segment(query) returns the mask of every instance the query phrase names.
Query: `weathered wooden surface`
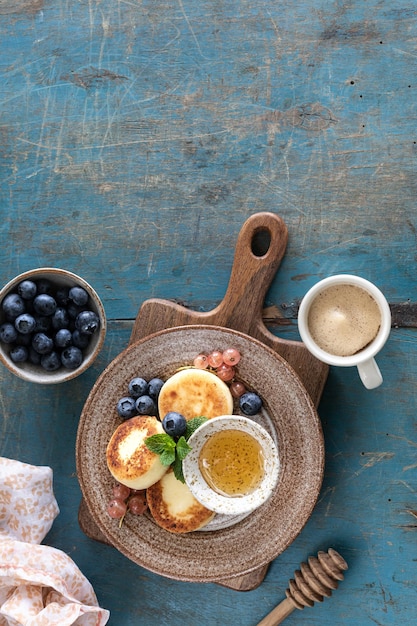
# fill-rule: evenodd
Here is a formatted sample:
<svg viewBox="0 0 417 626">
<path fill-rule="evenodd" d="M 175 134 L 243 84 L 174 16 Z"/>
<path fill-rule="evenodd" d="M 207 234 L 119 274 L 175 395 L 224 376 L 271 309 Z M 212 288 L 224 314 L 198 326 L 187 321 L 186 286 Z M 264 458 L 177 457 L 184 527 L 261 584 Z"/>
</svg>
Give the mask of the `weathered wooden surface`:
<svg viewBox="0 0 417 626">
<path fill-rule="evenodd" d="M 1 368 L 1 455 L 53 467 L 55 491 L 61 511 L 46 541 L 68 552 L 91 581 L 102 605 L 110 609 L 114 626 L 255 624 L 280 601 L 291 574 L 309 555 L 333 545 L 350 564 L 339 590 L 323 604 L 289 616 L 285 623 L 367 625 L 410 624 L 415 622 L 417 522 L 416 455 L 416 411 L 417 347 L 413 317 L 396 328 L 378 360 L 385 380 L 381 389 L 365 391 L 354 370 L 331 370 L 320 407 L 326 443 L 326 470 L 321 496 L 311 518 L 295 542 L 272 564 L 261 587 L 244 594 L 215 585 L 190 585 L 160 578 L 131 564 L 114 550 L 86 538 L 76 523 L 80 494 L 75 474 L 74 445 L 78 416 L 93 383 L 106 364 L 127 345 L 139 306 L 150 297 L 174 299 L 199 311 L 210 311 L 221 301 L 227 287 L 237 235 L 246 217 L 260 210 L 281 214 L 289 229 L 289 243 L 282 265 L 267 295 L 265 305 L 285 312 L 286 324 L 268 326 L 282 338 L 296 339 L 296 304 L 314 281 L 336 272 L 355 272 L 377 283 L 392 305 L 416 301 L 415 258 L 417 219 L 415 206 L 417 138 L 415 128 L 417 11 L 411 2 L 267 2 L 263 0 L 218 2 L 113 0 L 68 2 L 60 0 L 4 0 L 0 2 L 0 233 L 0 278 L 2 284 L 21 271 L 41 265 L 63 266 L 84 276 L 101 294 L 109 320 L 108 336 L 101 357 L 84 376 L 52 389 L 25 384 Z"/>
</svg>

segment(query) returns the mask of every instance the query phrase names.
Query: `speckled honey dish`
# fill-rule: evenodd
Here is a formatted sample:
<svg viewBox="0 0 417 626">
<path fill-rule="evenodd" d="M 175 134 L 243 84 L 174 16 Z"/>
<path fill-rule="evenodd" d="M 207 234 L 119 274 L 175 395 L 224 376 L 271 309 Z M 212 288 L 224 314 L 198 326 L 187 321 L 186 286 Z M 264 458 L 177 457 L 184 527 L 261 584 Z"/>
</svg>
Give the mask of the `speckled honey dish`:
<svg viewBox="0 0 417 626">
<path fill-rule="evenodd" d="M 138 565 L 167 578 L 193 582 L 215 582 L 249 573 L 270 562 L 289 546 L 300 532 L 309 518 L 317 500 L 322 483 L 324 464 L 324 443 L 320 421 L 310 397 L 296 374 L 284 359 L 260 342 L 242 333 L 217 326 L 196 325 L 171 328 L 151 335 L 131 345 L 114 359 L 97 380 L 86 401 L 80 418 L 76 446 L 77 473 L 87 511 L 107 542 Z M 181 534 L 173 534 L 157 526 L 149 512 L 139 516 L 126 515 L 122 524 L 108 516 L 107 507 L 114 483 L 106 465 L 106 448 L 111 436 L 121 421 L 116 410 L 116 404 L 132 378 L 139 375 L 147 379 L 157 376 L 165 380 L 180 368 L 191 364 L 198 353 L 225 349 L 234 346 L 242 356 L 238 366 L 239 379 L 262 397 L 263 405 L 258 415 L 250 417 L 269 433 L 279 452 L 280 467 L 277 481 L 268 500 L 253 511 L 239 516 L 217 515 L 204 530 Z"/>
<path fill-rule="evenodd" d="M 266 502 L 271 495 L 278 479 L 279 469 L 279 458 L 276 445 L 265 428 L 252 419 L 238 415 L 212 417 L 193 433 L 188 442 L 192 449 L 182 462 L 185 481 L 195 498 L 208 509 L 220 514 L 234 516 L 252 512 Z M 224 437 L 236 433 L 244 438 L 237 439 L 234 447 L 232 441 L 224 439 L 223 456 L 216 459 L 219 470 L 225 484 L 230 483 L 229 474 L 233 474 L 235 483 L 228 494 L 211 485 L 204 475 L 204 463 L 201 458 L 207 444 L 212 444 L 213 448 L 219 449 L 218 441 L 212 438 L 219 435 Z M 250 472 L 259 472 L 259 479 L 249 477 L 247 492 L 239 489 L 242 482 L 242 472 Z M 238 445 L 240 454 L 233 458 L 233 450 Z M 244 442 L 249 442 L 250 450 L 245 450 Z M 253 452 L 254 462 L 249 457 L 249 452 Z M 253 484 L 249 485 L 250 480 Z"/>
</svg>

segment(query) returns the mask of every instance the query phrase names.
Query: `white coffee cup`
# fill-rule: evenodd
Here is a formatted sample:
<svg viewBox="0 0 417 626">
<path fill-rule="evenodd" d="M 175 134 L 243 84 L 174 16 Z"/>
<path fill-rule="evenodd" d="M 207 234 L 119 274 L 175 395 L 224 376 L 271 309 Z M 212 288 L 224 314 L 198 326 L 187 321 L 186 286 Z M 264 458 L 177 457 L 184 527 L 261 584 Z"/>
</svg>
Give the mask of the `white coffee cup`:
<svg viewBox="0 0 417 626">
<path fill-rule="evenodd" d="M 301 338 L 308 350 L 321 361 L 334 366 L 356 366 L 364 386 L 369 389 L 377 387 L 384 381 L 374 357 L 382 348 L 388 339 L 391 327 L 391 312 L 387 301 L 382 293 L 374 284 L 363 278 L 348 274 L 341 274 L 328 277 L 315 284 L 306 294 L 300 304 L 298 315 L 298 327 Z"/>
</svg>

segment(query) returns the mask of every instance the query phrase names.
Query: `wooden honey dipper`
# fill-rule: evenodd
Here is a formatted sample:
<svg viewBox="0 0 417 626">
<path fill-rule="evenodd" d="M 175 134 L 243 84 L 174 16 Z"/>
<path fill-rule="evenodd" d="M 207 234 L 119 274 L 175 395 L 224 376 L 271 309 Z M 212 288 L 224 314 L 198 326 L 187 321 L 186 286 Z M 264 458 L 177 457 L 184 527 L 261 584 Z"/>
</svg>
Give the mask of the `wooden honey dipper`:
<svg viewBox="0 0 417 626">
<path fill-rule="evenodd" d="M 265 617 L 257 626 L 276 626 L 284 621 L 292 612 L 296 608 L 301 610 L 306 606 L 312 607 L 314 603 L 323 601 L 324 597 L 329 597 L 338 586 L 338 582 L 344 579 L 343 571 L 348 570 L 348 565 L 341 555 L 335 550 L 331 548 L 327 552 L 319 551 L 317 557 L 309 557 L 308 563 L 302 563 L 299 570 L 295 571 L 294 578 L 289 581 L 289 587 L 286 591 L 286 598 Z"/>
</svg>

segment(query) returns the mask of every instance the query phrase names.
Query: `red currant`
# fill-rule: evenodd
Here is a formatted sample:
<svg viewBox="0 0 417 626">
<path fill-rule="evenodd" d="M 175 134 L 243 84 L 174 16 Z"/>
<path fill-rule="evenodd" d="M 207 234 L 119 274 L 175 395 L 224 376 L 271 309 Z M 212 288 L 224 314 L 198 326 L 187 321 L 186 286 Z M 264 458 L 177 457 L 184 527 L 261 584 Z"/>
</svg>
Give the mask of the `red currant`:
<svg viewBox="0 0 417 626">
<path fill-rule="evenodd" d="M 201 369 L 205 369 L 208 367 L 209 363 L 208 357 L 204 354 L 200 354 L 195 358 L 193 363 L 195 367 Z"/>
<path fill-rule="evenodd" d="M 230 387 L 230 391 L 233 397 L 238 398 L 243 395 L 246 391 L 246 387 L 245 386 L 242 382 L 238 381 L 235 381 L 231 383 Z"/>
<path fill-rule="evenodd" d="M 223 364 L 223 353 L 217 350 L 213 350 L 208 356 L 208 362 L 211 367 L 215 369 L 216 369 L 221 365 Z"/>
<path fill-rule="evenodd" d="M 226 365 L 232 366 L 236 366 L 239 362 L 241 357 L 240 353 L 237 349 L 233 348 L 227 348 L 223 353 L 223 360 Z"/>
<path fill-rule="evenodd" d="M 135 515 L 142 515 L 147 508 L 147 503 L 145 493 L 143 490 L 142 495 L 137 494 L 133 496 L 129 499 L 128 508 L 131 513 Z"/>
<path fill-rule="evenodd" d="M 233 367 L 230 366 L 223 363 L 217 368 L 216 373 L 218 377 L 222 380 L 226 382 L 232 380 L 234 376 L 235 372 Z"/>
<path fill-rule="evenodd" d="M 114 498 L 108 503 L 107 510 L 108 513 L 111 518 L 118 519 L 122 518 L 125 514 L 127 510 L 127 503 L 119 498 Z"/>
<path fill-rule="evenodd" d="M 129 496 L 131 492 L 130 488 L 122 484 L 118 483 L 113 488 L 113 497 L 117 499 L 124 500 L 126 500 Z"/>
</svg>

